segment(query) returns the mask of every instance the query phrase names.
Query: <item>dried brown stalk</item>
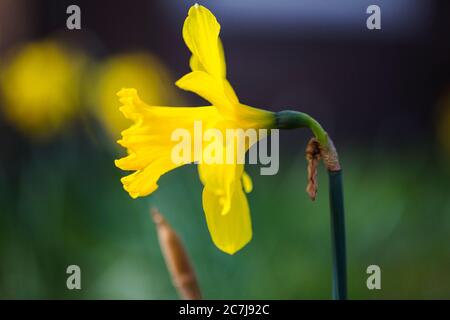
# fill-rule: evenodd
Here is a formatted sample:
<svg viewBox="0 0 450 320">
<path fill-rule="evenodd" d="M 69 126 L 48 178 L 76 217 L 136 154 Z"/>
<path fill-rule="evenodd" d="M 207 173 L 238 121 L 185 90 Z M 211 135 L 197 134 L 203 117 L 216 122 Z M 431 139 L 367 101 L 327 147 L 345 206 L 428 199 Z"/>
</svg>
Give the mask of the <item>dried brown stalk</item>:
<svg viewBox="0 0 450 320">
<path fill-rule="evenodd" d="M 157 230 L 160 246 L 168 269 L 171 275 L 173 283 L 180 297 L 181 298 L 187 300 L 196 300 L 201 299 L 201 293 L 193 267 L 179 237 L 157 209 L 153 208 L 151 210 L 151 214 Z"/>
</svg>

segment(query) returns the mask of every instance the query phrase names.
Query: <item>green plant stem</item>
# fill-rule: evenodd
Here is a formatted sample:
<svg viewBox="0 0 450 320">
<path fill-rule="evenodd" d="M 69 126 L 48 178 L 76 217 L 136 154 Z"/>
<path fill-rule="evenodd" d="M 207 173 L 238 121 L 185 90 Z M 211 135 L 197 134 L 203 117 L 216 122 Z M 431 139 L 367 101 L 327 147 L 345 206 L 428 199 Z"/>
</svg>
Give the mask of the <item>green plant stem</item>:
<svg viewBox="0 0 450 320">
<path fill-rule="evenodd" d="M 288 129 L 307 128 L 311 129 L 311 130 L 319 142 L 323 147 L 328 147 L 328 136 L 326 132 L 318 122 L 313 118 L 307 114 L 302 112 L 286 110 L 276 113 L 276 128 L 281 129 Z"/>
<path fill-rule="evenodd" d="M 330 217 L 332 249 L 332 287 L 333 285 L 332 296 L 334 300 L 347 300 L 346 251 L 345 228 L 342 175 L 342 170 L 333 166 L 327 165 L 329 181 Z M 318 122 L 310 116 L 304 113 L 289 110 L 276 113 L 276 128 L 283 129 L 309 128 L 312 132 L 321 146 L 322 150 L 336 152 L 326 132 Z M 337 152 L 335 155 L 337 160 Z"/>
<path fill-rule="evenodd" d="M 338 300 L 347 300 L 347 286 L 346 263 L 346 250 L 345 229 L 344 208 L 343 197 L 342 170 L 337 171 L 328 171 L 329 181 L 330 220 L 331 224 L 332 257 L 333 265 L 332 269 L 333 275 L 333 299 Z"/>
</svg>

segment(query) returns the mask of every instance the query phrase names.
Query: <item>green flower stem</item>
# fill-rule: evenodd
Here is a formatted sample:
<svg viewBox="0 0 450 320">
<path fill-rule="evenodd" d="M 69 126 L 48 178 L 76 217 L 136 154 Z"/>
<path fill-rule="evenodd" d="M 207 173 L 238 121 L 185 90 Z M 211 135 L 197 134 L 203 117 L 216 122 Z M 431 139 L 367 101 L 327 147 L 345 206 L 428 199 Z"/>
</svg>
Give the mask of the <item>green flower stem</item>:
<svg viewBox="0 0 450 320">
<path fill-rule="evenodd" d="M 346 252 L 345 227 L 343 193 L 342 174 L 342 170 L 337 171 L 328 171 L 329 181 L 330 216 L 331 222 L 332 253 L 333 273 L 333 299 L 338 300 L 347 300 L 347 285 L 346 262 Z"/>
<path fill-rule="evenodd" d="M 323 147 L 328 147 L 328 135 L 319 123 L 313 118 L 307 114 L 302 112 L 286 110 L 287 111 L 276 112 L 276 128 L 281 129 L 288 129 L 307 128 L 311 129 L 311 130 L 319 142 Z"/>
<path fill-rule="evenodd" d="M 342 173 L 336 151 L 333 144 L 329 138 L 327 133 L 317 121 L 307 114 L 295 111 L 281 111 L 276 114 L 276 128 L 283 129 L 310 128 L 320 145 L 322 157 L 328 170 L 329 182 L 330 215 L 332 250 L 333 299 L 338 300 L 343 300 L 347 299 L 346 251 L 344 210 Z"/>
</svg>

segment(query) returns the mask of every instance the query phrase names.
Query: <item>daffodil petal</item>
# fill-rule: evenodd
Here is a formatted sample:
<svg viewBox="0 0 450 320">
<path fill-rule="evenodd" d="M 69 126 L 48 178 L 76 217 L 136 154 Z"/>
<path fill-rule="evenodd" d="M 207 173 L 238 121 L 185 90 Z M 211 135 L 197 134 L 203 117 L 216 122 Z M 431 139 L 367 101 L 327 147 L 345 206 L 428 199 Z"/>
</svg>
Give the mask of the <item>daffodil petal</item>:
<svg viewBox="0 0 450 320">
<path fill-rule="evenodd" d="M 237 181 L 240 181 L 244 171 L 244 165 L 237 162 L 237 141 L 234 141 L 234 143 L 216 144 L 214 150 L 220 155 L 216 158 L 211 158 L 207 151 L 209 145 L 204 143 L 203 150 L 202 162 L 198 164 L 198 170 L 200 179 L 206 188 L 207 187 L 212 192 L 223 197 L 223 199 L 220 213 L 224 215 L 228 213 L 231 206 L 230 202 L 233 184 Z"/>
<path fill-rule="evenodd" d="M 231 207 L 231 197 L 233 185 L 236 181 L 240 181 L 243 171 L 243 165 L 229 164 L 224 163 L 218 164 L 208 164 L 203 162 L 198 165 L 198 169 L 200 178 L 205 187 L 207 187 L 210 192 L 214 192 L 218 196 L 222 197 L 221 205 L 219 214 L 223 215 L 228 214 Z"/>
<path fill-rule="evenodd" d="M 199 71 L 206 72 L 206 71 L 203 66 L 199 60 L 196 56 L 192 55 L 189 61 L 189 64 L 192 71 Z"/>
<path fill-rule="evenodd" d="M 248 174 L 248 173 L 244 171 L 242 175 L 242 182 L 243 188 L 246 193 L 250 193 L 253 189 L 253 183 L 251 178 Z"/>
<path fill-rule="evenodd" d="M 190 8 L 188 15 L 183 26 L 183 37 L 187 46 L 197 61 L 195 65 L 197 66 L 202 65 L 203 69 L 215 77 L 219 78 L 225 78 L 226 72 L 225 60 L 221 43 L 219 39 L 220 25 L 215 17 L 208 9 L 203 6 L 196 4 Z"/>
<path fill-rule="evenodd" d="M 223 196 L 217 194 L 215 191 L 205 187 L 203 191 L 203 206 L 205 213 L 207 224 L 213 243 L 221 250 L 229 254 L 233 254 L 245 246 L 252 239 L 252 230 L 249 206 L 240 181 L 237 181 L 234 185 L 231 195 L 230 200 L 231 207 L 226 215 L 221 214 Z"/>
<path fill-rule="evenodd" d="M 131 197 L 134 198 L 145 196 L 155 191 L 158 187 L 157 182 L 161 175 L 180 166 L 173 163 L 170 158 L 159 158 L 143 168 L 138 170 L 132 174 L 126 176 L 121 179 L 124 189 L 128 192 Z"/>
<path fill-rule="evenodd" d="M 218 80 L 208 73 L 201 71 L 194 71 L 187 74 L 177 81 L 176 84 L 181 89 L 193 92 L 197 94 L 218 108 L 223 112 L 234 109 L 234 105 L 239 103 L 238 99 L 232 87 L 226 79 Z"/>
</svg>

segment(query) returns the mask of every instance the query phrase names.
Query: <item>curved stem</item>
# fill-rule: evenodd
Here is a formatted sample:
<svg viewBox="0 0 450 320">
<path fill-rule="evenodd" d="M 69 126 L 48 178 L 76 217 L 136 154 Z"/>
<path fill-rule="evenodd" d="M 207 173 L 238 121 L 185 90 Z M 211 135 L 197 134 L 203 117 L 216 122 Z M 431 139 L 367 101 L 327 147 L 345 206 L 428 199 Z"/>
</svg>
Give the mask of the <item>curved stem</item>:
<svg viewBox="0 0 450 320">
<path fill-rule="evenodd" d="M 276 128 L 283 129 L 310 128 L 320 145 L 321 155 L 328 170 L 329 182 L 330 216 L 332 249 L 333 291 L 333 299 L 340 300 L 347 299 L 346 249 L 345 230 L 342 172 L 336 150 L 332 142 L 327 133 L 317 121 L 307 114 L 295 111 L 289 111 L 276 112 Z"/>
<path fill-rule="evenodd" d="M 311 129 L 311 130 L 319 142 L 323 147 L 328 147 L 328 134 L 318 122 L 308 114 L 296 111 L 286 110 L 285 111 L 277 112 L 276 115 L 276 128 L 281 129 L 288 129 L 307 128 Z"/>
</svg>

